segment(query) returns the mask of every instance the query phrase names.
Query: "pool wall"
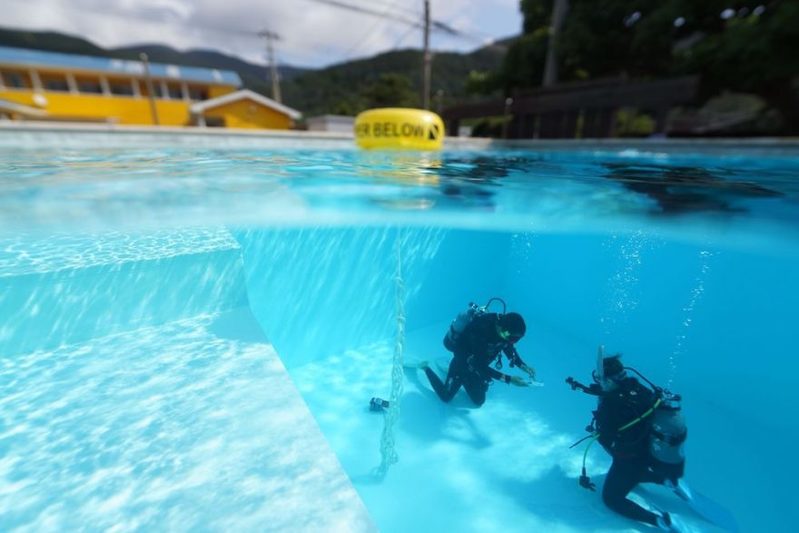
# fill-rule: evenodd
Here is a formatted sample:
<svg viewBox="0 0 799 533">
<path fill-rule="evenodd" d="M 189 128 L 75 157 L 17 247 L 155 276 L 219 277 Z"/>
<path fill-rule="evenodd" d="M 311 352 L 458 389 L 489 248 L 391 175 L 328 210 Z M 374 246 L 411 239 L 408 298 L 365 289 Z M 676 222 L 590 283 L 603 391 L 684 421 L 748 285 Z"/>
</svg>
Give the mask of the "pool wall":
<svg viewBox="0 0 799 533">
<path fill-rule="evenodd" d="M 14 148 L 61 147 L 84 148 L 88 146 L 117 148 L 175 146 L 214 148 L 261 148 L 270 150 L 288 148 L 327 149 L 356 149 L 353 135 L 328 132 L 266 130 L 262 131 L 208 128 L 142 127 L 105 124 L 0 121 L 0 147 L 6 146 Z M 732 151 L 739 154 L 751 156 L 763 155 L 794 156 L 799 152 L 799 138 L 736 138 L 706 139 L 683 138 L 605 139 L 528 139 L 509 140 L 447 136 L 444 142 L 445 150 L 474 150 L 495 149 L 605 151 L 617 153 L 626 150 L 653 152 L 715 153 L 728 154 Z"/>
<path fill-rule="evenodd" d="M 134 234 L 117 233 L 80 236 L 61 235 L 44 238 L 20 236 L 0 242 L 3 252 L 0 258 L 0 316 L 4 316 L 0 342 L 6 354 L 46 349 L 205 313 L 219 312 L 248 305 L 239 246 L 226 230 L 211 231 L 161 232 Z"/>
</svg>

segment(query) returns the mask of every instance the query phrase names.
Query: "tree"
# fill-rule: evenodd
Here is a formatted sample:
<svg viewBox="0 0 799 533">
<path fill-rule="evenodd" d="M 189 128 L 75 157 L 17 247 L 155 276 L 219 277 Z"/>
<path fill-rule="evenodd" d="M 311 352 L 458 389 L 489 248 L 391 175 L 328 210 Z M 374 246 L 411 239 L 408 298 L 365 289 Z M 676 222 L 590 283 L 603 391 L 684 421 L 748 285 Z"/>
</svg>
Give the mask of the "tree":
<svg viewBox="0 0 799 533">
<path fill-rule="evenodd" d="M 697 30 L 703 37 L 697 40 L 696 44 L 675 54 L 680 72 L 701 74 L 703 98 L 709 98 L 725 91 L 734 91 L 756 94 L 765 99 L 769 106 L 779 111 L 785 125 L 784 134 L 799 134 L 799 96 L 795 87 L 799 79 L 799 40 L 799 4 L 795 1 L 777 0 L 770 2 L 753 1 L 736 3 L 737 11 L 726 19 L 719 16 L 695 11 L 691 15 L 698 21 Z M 717 8 L 727 2 L 713 1 Z"/>
<path fill-rule="evenodd" d="M 399 74 L 388 73 L 380 75 L 377 80 L 368 86 L 362 91 L 361 95 L 365 102 L 367 108 L 384 107 L 413 107 L 418 106 L 418 96 L 412 91 L 410 78 Z"/>
<path fill-rule="evenodd" d="M 496 90 L 501 84 L 496 73 L 489 71 L 480 71 L 472 70 L 468 76 L 465 85 L 466 94 L 485 95 L 490 94 Z"/>
<path fill-rule="evenodd" d="M 701 75 L 703 100 L 729 89 L 758 94 L 784 115 L 788 124 L 799 124 L 799 107 L 795 88 L 799 81 L 799 1 L 789 0 L 570 0 L 570 8 L 557 42 L 562 81 L 619 76 L 653 78 L 690 74 Z M 504 82 L 506 91 L 540 86 L 543 70 L 543 61 L 548 43 L 553 0 L 520 0 L 520 8 L 524 17 L 523 36 L 510 48 L 498 77 Z"/>
<path fill-rule="evenodd" d="M 520 7 L 523 17 L 523 34 L 531 34 L 544 27 L 548 27 L 550 23 L 551 15 L 554 4 L 554 0 L 520 0 Z"/>
<path fill-rule="evenodd" d="M 731 18 L 725 24 L 722 31 L 707 36 L 680 56 L 686 71 L 704 71 L 714 90 L 725 88 L 751 92 L 767 92 L 776 85 L 787 87 L 793 79 L 799 76 L 799 25 L 799 3 L 782 1 L 775 3 L 760 14 L 750 13 L 744 16 Z"/>
<path fill-rule="evenodd" d="M 542 79 L 546 55 L 546 50 L 548 38 L 548 29 L 540 29 L 533 33 L 524 35 L 512 44 L 509 48 L 498 79 L 504 86 L 506 94 L 511 93 L 514 88 L 532 87 L 540 85 Z"/>
</svg>

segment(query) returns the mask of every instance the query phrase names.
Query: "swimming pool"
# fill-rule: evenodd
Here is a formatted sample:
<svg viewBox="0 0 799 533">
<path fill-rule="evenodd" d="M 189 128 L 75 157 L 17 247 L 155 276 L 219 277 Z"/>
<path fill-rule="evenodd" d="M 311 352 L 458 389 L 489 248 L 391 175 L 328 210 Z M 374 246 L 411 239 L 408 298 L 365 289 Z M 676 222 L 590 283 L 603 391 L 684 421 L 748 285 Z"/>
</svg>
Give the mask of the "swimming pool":
<svg viewBox="0 0 799 533">
<path fill-rule="evenodd" d="M 589 382 L 599 343 L 656 382 L 682 394 L 689 425 L 687 479 L 692 486 L 734 512 L 742 531 L 791 531 L 793 413 L 799 403 L 793 380 L 799 286 L 799 167 L 794 146 L 652 143 L 449 149 L 439 154 L 362 153 L 330 140 L 298 145 L 294 138 L 261 146 L 254 138 L 0 132 L 0 255 L 0 530 L 85 529 L 423 531 L 626 531 L 646 528 L 607 511 L 599 495 L 577 486 L 583 448 L 568 447 L 584 435 L 595 401 L 568 388 L 566 376 Z M 403 357 L 410 362 L 447 356 L 441 341 L 450 321 L 472 301 L 483 303 L 496 295 L 525 317 L 529 331 L 518 347 L 545 386 L 520 388 L 493 383 L 484 407 L 472 409 L 462 391 L 449 406 L 435 398 L 418 371 L 404 371 L 400 413 L 393 432 L 398 461 L 383 479 L 373 474 L 380 461 L 384 416 L 367 410 L 371 396 L 389 397 L 398 326 L 405 326 Z M 654 487 L 639 495 L 679 514 L 694 532 L 718 530 Z M 588 468 L 599 485 L 610 461 L 597 445 L 588 456 Z"/>
</svg>

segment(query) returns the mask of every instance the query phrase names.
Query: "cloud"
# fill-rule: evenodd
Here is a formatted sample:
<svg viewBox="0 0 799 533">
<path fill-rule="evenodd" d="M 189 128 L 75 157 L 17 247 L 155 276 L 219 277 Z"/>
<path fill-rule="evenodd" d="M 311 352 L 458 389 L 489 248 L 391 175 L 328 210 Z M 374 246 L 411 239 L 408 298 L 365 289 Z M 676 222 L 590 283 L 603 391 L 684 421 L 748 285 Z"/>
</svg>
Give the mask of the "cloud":
<svg viewBox="0 0 799 533">
<path fill-rule="evenodd" d="M 198 48 L 215 49 L 259 63 L 265 63 L 264 42 L 255 35 L 259 30 L 268 29 L 282 36 L 277 48 L 279 62 L 307 66 L 320 66 L 376 53 L 397 47 L 421 47 L 422 31 L 397 21 L 354 12 L 321 3 L 317 0 L 121 0 L 2 0 L 6 4 L 2 26 L 39 30 L 52 30 L 81 36 L 107 48 L 147 43 L 165 44 L 180 49 Z M 521 22 L 517 0 L 432 0 L 432 17 L 460 30 L 470 38 L 454 38 L 436 33 L 431 37 L 435 49 L 470 50 L 489 38 L 503 37 L 517 32 Z M 421 20 L 422 0 L 340 0 L 369 8 Z"/>
</svg>

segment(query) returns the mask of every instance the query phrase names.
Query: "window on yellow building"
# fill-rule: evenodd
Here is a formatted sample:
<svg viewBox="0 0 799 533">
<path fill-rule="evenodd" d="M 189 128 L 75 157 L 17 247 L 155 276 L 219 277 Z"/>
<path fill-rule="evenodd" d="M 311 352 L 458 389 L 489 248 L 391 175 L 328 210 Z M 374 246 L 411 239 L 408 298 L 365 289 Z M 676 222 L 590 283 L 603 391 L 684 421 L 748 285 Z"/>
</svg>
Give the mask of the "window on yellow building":
<svg viewBox="0 0 799 533">
<path fill-rule="evenodd" d="M 102 94 L 103 91 L 99 79 L 85 78 L 77 78 L 76 82 L 80 93 L 93 94 Z"/>
<path fill-rule="evenodd" d="M 226 125 L 225 118 L 216 116 L 205 116 L 205 122 L 207 127 L 225 127 Z"/>
<path fill-rule="evenodd" d="M 199 86 L 189 86 L 189 96 L 191 100 L 208 100 L 208 92 L 207 88 Z"/>
<path fill-rule="evenodd" d="M 127 79 L 109 79 L 109 89 L 113 95 L 128 96 L 133 96 L 133 89 L 132 85 L 131 80 Z"/>
<path fill-rule="evenodd" d="M 152 85 L 153 96 L 156 98 L 164 98 L 164 97 L 160 81 L 153 80 Z M 149 91 L 148 90 L 146 82 L 144 85 L 144 94 L 149 95 Z"/>
<path fill-rule="evenodd" d="M 167 87 L 169 98 L 177 100 L 181 100 L 183 96 L 182 95 L 182 91 L 180 85 L 173 83 L 168 83 Z"/>
<path fill-rule="evenodd" d="M 10 70 L 12 71 L 4 71 L 0 72 L 0 76 L 2 76 L 5 87 L 10 88 L 21 89 L 30 88 L 31 84 L 29 75 L 26 72 Z"/>
<path fill-rule="evenodd" d="M 40 74 L 43 89 L 47 91 L 60 92 L 67 92 L 70 90 L 65 76 L 61 74 Z"/>
</svg>

